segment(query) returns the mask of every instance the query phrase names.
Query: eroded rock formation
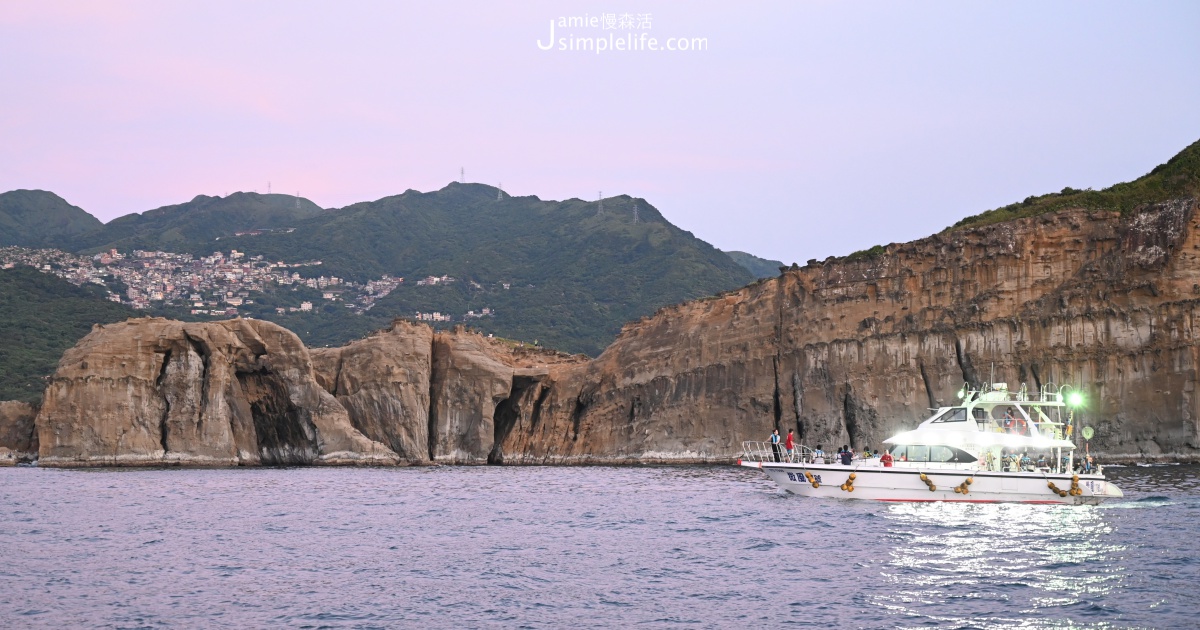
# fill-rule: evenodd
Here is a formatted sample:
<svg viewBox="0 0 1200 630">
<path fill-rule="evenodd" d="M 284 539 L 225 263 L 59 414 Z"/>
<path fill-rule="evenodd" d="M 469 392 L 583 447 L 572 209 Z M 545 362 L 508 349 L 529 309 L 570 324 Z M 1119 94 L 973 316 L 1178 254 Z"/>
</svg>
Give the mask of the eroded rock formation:
<svg viewBox="0 0 1200 630">
<path fill-rule="evenodd" d="M 430 379 L 433 333 L 429 326 L 397 321 L 388 329 L 338 348 L 314 349 L 311 353 L 316 379 L 346 410 L 355 428 L 371 439 L 386 445 L 406 463 L 426 463 L 430 459 L 429 436 Z"/>
<path fill-rule="evenodd" d="M 1200 293 L 1200 223 L 1195 200 L 1185 199 L 1144 208 L 1130 216 L 1076 210 L 947 233 L 889 247 L 879 256 L 816 262 L 730 293 L 673 306 L 628 326 L 602 356 L 590 361 L 455 330 L 443 333 L 405 322 L 340 348 L 308 352 L 291 332 L 251 319 L 199 325 L 144 319 L 96 329 L 63 357 L 36 420 L 42 462 L 51 465 L 377 463 L 552 463 L 723 462 L 736 458 L 743 440 L 764 439 L 772 429 L 793 430 L 807 444 L 870 446 L 925 417 L 925 408 L 948 404 L 963 382 L 1002 381 L 1035 389 L 1049 383 L 1082 387 L 1089 394 L 1083 422 L 1097 428 L 1090 448 L 1112 458 L 1200 458 L 1200 397 L 1195 393 L 1200 352 L 1195 333 Z"/>
<path fill-rule="evenodd" d="M 324 464 L 397 463 L 398 457 L 389 448 L 365 437 L 352 426 L 346 410 L 316 382 L 307 350 L 293 333 L 268 322 L 241 319 L 211 323 L 186 323 L 157 319 L 144 319 L 97 327 L 63 357 L 45 393 L 37 419 L 40 464 L 54 466 L 183 464 L 189 465 Z"/>
</svg>

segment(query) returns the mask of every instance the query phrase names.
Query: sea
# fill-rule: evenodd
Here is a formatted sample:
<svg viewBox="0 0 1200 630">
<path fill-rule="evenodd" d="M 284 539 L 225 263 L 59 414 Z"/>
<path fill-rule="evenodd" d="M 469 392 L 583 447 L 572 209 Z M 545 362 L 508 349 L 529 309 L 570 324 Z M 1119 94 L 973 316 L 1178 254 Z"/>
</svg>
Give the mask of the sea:
<svg viewBox="0 0 1200 630">
<path fill-rule="evenodd" d="M 1200 628 L 1200 467 L 1175 466 L 1108 468 L 1127 497 L 1101 506 L 982 504 L 903 504 L 804 498 L 784 493 L 757 471 L 726 466 L 656 467 L 495 467 L 62 470 L 28 467 L 0 469 L 0 624 L 9 628 L 543 628 Z"/>
</svg>

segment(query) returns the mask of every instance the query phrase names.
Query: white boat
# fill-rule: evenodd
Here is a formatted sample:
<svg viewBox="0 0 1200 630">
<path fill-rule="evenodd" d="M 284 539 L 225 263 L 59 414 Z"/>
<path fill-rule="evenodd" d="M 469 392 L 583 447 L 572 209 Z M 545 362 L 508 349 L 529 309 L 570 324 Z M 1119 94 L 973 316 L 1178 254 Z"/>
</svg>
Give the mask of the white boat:
<svg viewBox="0 0 1200 630">
<path fill-rule="evenodd" d="M 890 459 L 882 453 L 870 458 L 855 456 L 848 466 L 836 460 L 834 455 L 798 445 L 792 454 L 765 442 L 744 442 L 740 466 L 761 469 L 782 488 L 800 496 L 911 502 L 947 501 L 970 502 L 1008 502 L 1087 505 L 1125 496 L 1119 488 L 1105 478 L 1102 468 L 1091 464 L 1090 457 L 1076 458 L 1074 436 L 1091 439 L 1091 428 L 1076 429 L 1074 409 L 1083 402 L 1080 392 L 1048 385 L 1031 395 L 1023 384 L 1018 392 L 1010 392 L 1004 382 L 974 390 L 966 386 L 959 392 L 959 405 L 940 408 L 914 430 L 900 433 L 885 441 Z"/>
</svg>

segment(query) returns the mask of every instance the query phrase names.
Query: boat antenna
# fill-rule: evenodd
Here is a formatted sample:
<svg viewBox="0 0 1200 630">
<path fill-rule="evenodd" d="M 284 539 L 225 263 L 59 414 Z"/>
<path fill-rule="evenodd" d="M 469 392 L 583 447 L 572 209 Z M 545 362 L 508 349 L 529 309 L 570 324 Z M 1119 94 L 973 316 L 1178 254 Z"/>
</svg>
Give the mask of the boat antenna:
<svg viewBox="0 0 1200 630">
<path fill-rule="evenodd" d="M 991 362 L 991 368 L 989 380 L 989 387 L 993 386 L 995 382 L 994 377 L 994 362 L 995 361 Z"/>
</svg>

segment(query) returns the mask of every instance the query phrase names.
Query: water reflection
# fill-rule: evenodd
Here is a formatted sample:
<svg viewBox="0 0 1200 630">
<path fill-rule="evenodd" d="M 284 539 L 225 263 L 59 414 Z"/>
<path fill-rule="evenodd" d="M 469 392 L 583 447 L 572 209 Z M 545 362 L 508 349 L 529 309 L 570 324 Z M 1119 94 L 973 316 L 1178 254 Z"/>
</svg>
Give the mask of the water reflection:
<svg viewBox="0 0 1200 630">
<path fill-rule="evenodd" d="M 1125 548 L 1114 539 L 1112 526 L 1106 521 L 1104 512 L 1094 507 L 938 503 L 890 505 L 885 513 L 889 533 L 899 542 L 888 553 L 889 562 L 880 569 L 886 583 L 894 587 L 875 594 L 870 601 L 897 614 L 966 625 L 983 622 L 987 625 L 1018 623 L 1024 627 L 1037 627 L 1036 617 L 1047 612 L 1058 618 L 1053 626 L 1062 627 L 1064 614 L 1074 608 L 1089 608 L 1091 601 L 1121 586 L 1123 578 L 1116 557 Z M 945 617 L 946 611 L 987 610 L 989 600 L 996 604 L 992 609 L 1021 610 L 1022 618 Z"/>
<path fill-rule="evenodd" d="M 1173 578 L 1196 574 L 1194 553 L 1188 540 L 1194 533 L 1193 524 L 1177 520 L 1186 513 L 1200 510 L 1200 469 L 1194 466 L 1112 468 L 1105 472 L 1126 491 L 1126 500 L 1094 506 L 1048 506 L 1005 504 L 893 504 L 881 511 L 887 525 L 886 562 L 879 566 L 881 582 L 891 587 L 867 595 L 866 601 L 913 625 L 935 624 L 954 627 L 1109 628 L 1151 619 L 1168 620 L 1193 601 Z"/>
<path fill-rule="evenodd" d="M 822 500 L 789 495 L 758 471 L 730 467 L 578 468 L 443 467 L 423 469 L 178 470 L 84 473 L 46 469 L 0 469 L 0 520 L 0 547 L 9 550 L 0 610 L 20 612 L 21 627 L 145 626 L 528 627 L 777 627 L 788 625 L 846 627 L 1192 627 L 1200 565 L 1193 542 L 1200 529 L 1200 469 L 1115 469 L 1127 500 L 1098 507 L 882 503 L 852 500 Z"/>
</svg>

